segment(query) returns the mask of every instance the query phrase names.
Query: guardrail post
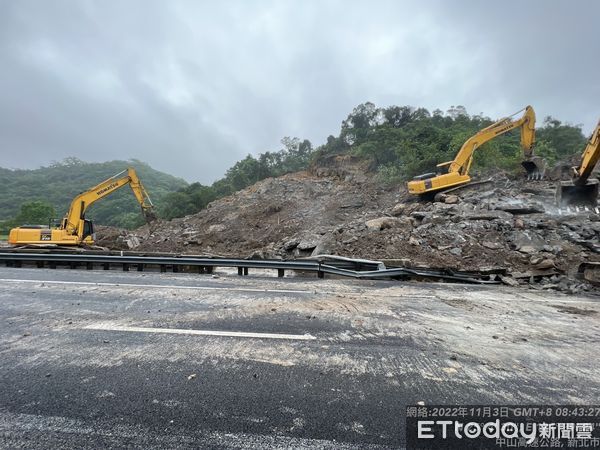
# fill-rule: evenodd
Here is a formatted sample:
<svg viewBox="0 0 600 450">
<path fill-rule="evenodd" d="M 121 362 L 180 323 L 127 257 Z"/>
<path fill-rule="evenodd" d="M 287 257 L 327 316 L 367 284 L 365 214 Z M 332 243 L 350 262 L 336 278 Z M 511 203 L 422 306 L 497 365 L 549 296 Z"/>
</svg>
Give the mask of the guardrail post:
<svg viewBox="0 0 600 450">
<path fill-rule="evenodd" d="M 160 267 L 160 271 L 161 273 L 165 273 L 166 271 L 166 266 L 163 264 L 161 264 Z"/>
<path fill-rule="evenodd" d="M 137 266 L 137 270 L 138 272 L 142 272 L 144 269 L 144 263 L 138 263 Z"/>
<path fill-rule="evenodd" d="M 283 269 L 278 269 L 278 276 L 279 278 L 283 278 L 285 274 L 285 270 Z"/>
<path fill-rule="evenodd" d="M 129 271 L 129 264 L 127 263 L 123 263 L 122 266 L 122 270 L 126 272 Z"/>
<path fill-rule="evenodd" d="M 244 275 L 246 275 L 247 276 L 249 272 L 248 267 L 244 267 L 243 269 Z"/>
<path fill-rule="evenodd" d="M 109 270 L 110 268 L 110 264 L 108 263 L 103 263 L 103 270 Z"/>
<path fill-rule="evenodd" d="M 91 262 L 87 262 L 86 265 L 86 270 L 93 270 L 93 263 Z"/>
<path fill-rule="evenodd" d="M 178 273 L 179 271 L 179 266 L 175 264 L 173 264 L 172 269 L 173 273 Z"/>
<path fill-rule="evenodd" d="M 324 279 L 324 273 L 321 269 L 321 262 L 319 262 L 318 266 L 318 270 L 317 275 L 318 273 L 318 278 L 322 279 L 323 277 Z"/>
</svg>

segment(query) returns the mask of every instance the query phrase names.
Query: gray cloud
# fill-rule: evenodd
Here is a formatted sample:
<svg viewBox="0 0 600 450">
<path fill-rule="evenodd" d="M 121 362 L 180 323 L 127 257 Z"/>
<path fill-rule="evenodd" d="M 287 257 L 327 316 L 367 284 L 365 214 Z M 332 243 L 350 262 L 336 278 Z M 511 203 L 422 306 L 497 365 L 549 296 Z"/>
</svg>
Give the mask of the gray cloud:
<svg viewBox="0 0 600 450">
<path fill-rule="evenodd" d="M 0 0 L 0 166 L 34 167 L 72 155 L 93 161 L 121 158 L 140 158 L 161 169 L 194 181 L 210 182 L 221 176 L 230 165 L 246 154 L 278 149 L 280 138 L 287 135 L 307 138 L 317 145 L 339 130 L 340 121 L 358 104 L 370 100 L 379 105 L 402 104 L 444 109 L 461 103 L 471 112 L 497 117 L 511 113 L 530 103 L 535 106 L 540 119 L 549 114 L 591 130 L 599 116 L 596 99 L 600 98 L 598 76 L 600 45 L 594 21 L 600 14 L 600 3 L 593 1 L 510 1 L 499 4 L 466 0 L 459 2 L 425 1 L 393 2 L 295 1 L 216 2 L 180 1 L 18 1 Z"/>
</svg>

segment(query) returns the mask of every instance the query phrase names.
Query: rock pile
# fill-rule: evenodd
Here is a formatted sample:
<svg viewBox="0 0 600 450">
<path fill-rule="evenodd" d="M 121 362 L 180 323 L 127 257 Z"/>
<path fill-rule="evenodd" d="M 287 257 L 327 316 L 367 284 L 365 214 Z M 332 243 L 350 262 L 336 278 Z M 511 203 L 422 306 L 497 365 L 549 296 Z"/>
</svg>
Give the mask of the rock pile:
<svg viewBox="0 0 600 450">
<path fill-rule="evenodd" d="M 208 208 L 195 215 L 142 227 L 134 233 L 118 233 L 112 246 L 105 238 L 104 245 L 147 251 L 162 251 L 258 258 L 295 258 L 321 254 L 335 254 L 349 257 L 398 260 L 412 266 L 445 267 L 467 270 L 478 270 L 484 267 L 502 267 L 508 270 L 507 284 L 534 283 L 538 288 L 559 289 L 574 292 L 591 287 L 573 277 L 582 261 L 600 261 L 600 215 L 593 210 L 561 211 L 554 206 L 554 182 L 516 180 L 499 173 L 489 180 L 438 195 L 429 202 L 410 197 L 403 186 L 385 186 L 364 176 L 364 168 L 344 161 L 343 166 L 311 173 L 302 172 L 264 180 L 231 196 L 211 203 Z"/>
</svg>

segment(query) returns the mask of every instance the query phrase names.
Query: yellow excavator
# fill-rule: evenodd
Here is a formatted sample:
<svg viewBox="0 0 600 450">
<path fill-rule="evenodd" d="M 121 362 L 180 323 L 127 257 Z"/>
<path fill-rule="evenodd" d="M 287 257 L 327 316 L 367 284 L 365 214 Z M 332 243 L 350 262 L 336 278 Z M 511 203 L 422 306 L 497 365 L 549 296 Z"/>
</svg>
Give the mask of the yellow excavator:
<svg viewBox="0 0 600 450">
<path fill-rule="evenodd" d="M 498 136 L 517 128 L 521 128 L 521 145 L 524 151 L 524 160 L 522 164 L 527 172 L 529 178 L 541 178 L 545 169 L 545 160 L 539 157 L 534 156 L 533 149 L 535 141 L 535 112 L 531 106 L 527 106 L 522 117 L 516 119 L 512 118 L 521 111 L 502 119 L 483 129 L 468 139 L 462 146 L 453 161 L 437 164 L 438 169 L 447 173 L 429 173 L 417 176 L 407 184 L 410 193 L 417 195 L 432 193 L 468 183 L 472 180 L 469 173 L 475 150 L 485 143 Z"/>
<path fill-rule="evenodd" d="M 47 227 L 39 225 L 26 225 L 11 229 L 8 240 L 9 244 L 17 246 L 36 245 L 49 245 L 70 246 L 93 245 L 95 236 L 92 221 L 85 219 L 85 212 L 92 204 L 125 186 L 130 185 L 142 209 L 142 213 L 148 223 L 157 219 L 153 211 L 153 205 L 147 192 L 138 177 L 136 172 L 132 167 L 106 180 L 86 191 L 76 196 L 72 201 L 67 215 L 61 220 L 59 225 L 55 227 Z"/>
<path fill-rule="evenodd" d="M 592 173 L 600 158 L 600 120 L 589 140 L 583 153 L 579 166 L 572 168 L 572 177 L 570 181 L 563 181 L 558 185 L 556 193 L 557 202 L 559 206 L 582 205 L 596 206 L 599 192 L 599 185 L 600 181 L 596 178 L 590 179 Z"/>
</svg>

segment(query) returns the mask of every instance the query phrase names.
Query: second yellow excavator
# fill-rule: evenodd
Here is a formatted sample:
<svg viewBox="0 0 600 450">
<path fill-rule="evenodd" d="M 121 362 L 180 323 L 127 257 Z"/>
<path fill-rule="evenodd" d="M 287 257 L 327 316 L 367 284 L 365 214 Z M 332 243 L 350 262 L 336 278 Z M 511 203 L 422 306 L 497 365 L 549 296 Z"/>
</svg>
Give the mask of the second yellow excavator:
<svg viewBox="0 0 600 450">
<path fill-rule="evenodd" d="M 26 245 L 46 245 L 50 244 L 64 246 L 92 245 L 94 241 L 94 231 L 92 221 L 85 219 L 85 211 L 95 202 L 111 194 L 122 187 L 130 185 L 136 198 L 140 205 L 145 218 L 148 223 L 156 220 L 153 210 L 153 205 L 147 192 L 138 177 L 136 172 L 132 167 L 108 179 L 75 197 L 72 201 L 68 212 L 57 227 L 47 227 L 36 225 L 26 225 L 11 229 L 8 240 L 9 244 L 17 246 Z"/>
<path fill-rule="evenodd" d="M 568 206 L 573 205 L 592 206 L 596 206 L 599 193 L 599 186 L 600 182 L 598 178 L 590 179 L 593 171 L 600 159 L 600 120 L 589 140 L 583 153 L 579 166 L 572 168 L 572 179 L 569 181 L 564 181 L 559 184 L 556 192 L 557 202 L 559 206 Z"/>
<path fill-rule="evenodd" d="M 531 106 L 527 106 L 524 110 L 524 114 L 519 119 L 512 119 L 520 111 L 508 117 L 504 118 L 481 130 L 465 142 L 455 157 L 453 161 L 437 164 L 438 169 L 446 169 L 446 173 L 429 173 L 415 177 L 412 181 L 408 181 L 408 189 L 411 194 L 422 195 L 469 183 L 471 179 L 469 172 L 473 159 L 474 151 L 482 145 L 498 136 L 517 128 L 521 128 L 521 145 L 524 151 L 525 160 L 521 163 L 531 178 L 539 178 L 545 169 L 545 160 L 534 156 L 533 151 L 535 140 L 535 112 Z"/>
</svg>

